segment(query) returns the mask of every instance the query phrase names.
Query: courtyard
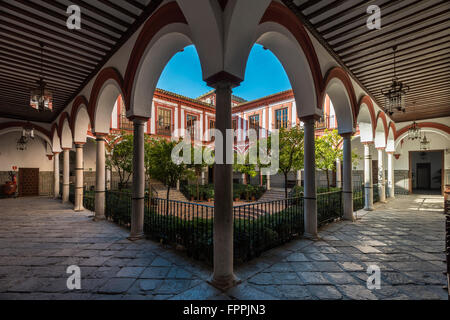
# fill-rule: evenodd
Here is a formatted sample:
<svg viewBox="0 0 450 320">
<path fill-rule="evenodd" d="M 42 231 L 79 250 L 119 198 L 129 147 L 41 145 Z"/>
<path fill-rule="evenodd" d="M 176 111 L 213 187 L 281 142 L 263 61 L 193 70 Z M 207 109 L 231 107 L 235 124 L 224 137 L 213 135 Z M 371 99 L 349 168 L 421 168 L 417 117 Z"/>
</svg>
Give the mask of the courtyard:
<svg viewBox="0 0 450 320">
<path fill-rule="evenodd" d="M 196 300 L 217 299 L 241 299 L 245 300 L 274 299 L 371 299 L 447 299 L 447 293 L 442 288 L 446 283 L 444 258 L 444 228 L 443 197 L 436 195 L 402 195 L 386 203 L 376 203 L 374 212 L 357 211 L 357 222 L 340 221 L 319 228 L 319 240 L 299 239 L 268 251 L 247 263 L 236 266 L 235 273 L 242 283 L 224 292 L 219 291 L 208 283 L 213 269 L 183 254 L 151 240 L 128 241 L 129 231 L 108 221 L 93 222 L 91 211 L 74 212 L 72 206 L 49 198 L 38 197 L 0 200 L 0 299 L 100 299 L 192 299 Z M 70 264 L 81 267 L 81 290 L 68 290 L 66 284 L 69 275 L 65 271 Z M 368 290 L 366 286 L 369 265 L 377 265 L 381 271 L 381 289 Z"/>
</svg>

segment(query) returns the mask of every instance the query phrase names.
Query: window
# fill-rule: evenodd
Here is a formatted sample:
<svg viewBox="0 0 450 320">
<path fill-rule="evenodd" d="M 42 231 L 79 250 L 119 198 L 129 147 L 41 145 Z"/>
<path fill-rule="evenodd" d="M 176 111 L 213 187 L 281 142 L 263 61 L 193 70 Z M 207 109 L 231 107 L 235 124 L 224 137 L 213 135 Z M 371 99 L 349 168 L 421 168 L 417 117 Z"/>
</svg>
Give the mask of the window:
<svg viewBox="0 0 450 320">
<path fill-rule="evenodd" d="M 275 111 L 275 129 L 286 128 L 288 127 L 288 109 L 287 107 L 285 108 L 279 109 Z"/>
<path fill-rule="evenodd" d="M 232 121 L 232 128 L 233 130 L 237 130 L 237 121 L 238 120 L 234 119 Z"/>
<path fill-rule="evenodd" d="M 169 136 L 171 135 L 172 129 L 171 121 L 172 117 L 171 113 L 172 113 L 170 109 L 162 108 L 158 108 L 157 129 L 157 134 Z"/>
<path fill-rule="evenodd" d="M 197 120 L 197 116 L 196 116 L 188 114 L 186 116 L 186 129 L 189 133 L 191 137 L 191 141 L 195 139 L 195 123 Z"/>
<path fill-rule="evenodd" d="M 125 106 L 121 103 L 120 102 L 118 98 L 117 103 L 118 108 L 120 106 L 119 126 L 119 128 L 123 130 L 132 131 L 133 129 L 133 122 L 129 120 L 126 116 L 126 110 Z"/>
<path fill-rule="evenodd" d="M 215 120 L 209 120 L 209 129 L 214 129 L 215 127 Z M 211 136 L 210 139 L 210 141 L 214 141 L 215 140 L 215 136 Z"/>
<path fill-rule="evenodd" d="M 256 131 L 257 138 L 259 139 L 259 115 L 254 115 L 249 117 L 249 129 L 252 129 Z"/>
</svg>

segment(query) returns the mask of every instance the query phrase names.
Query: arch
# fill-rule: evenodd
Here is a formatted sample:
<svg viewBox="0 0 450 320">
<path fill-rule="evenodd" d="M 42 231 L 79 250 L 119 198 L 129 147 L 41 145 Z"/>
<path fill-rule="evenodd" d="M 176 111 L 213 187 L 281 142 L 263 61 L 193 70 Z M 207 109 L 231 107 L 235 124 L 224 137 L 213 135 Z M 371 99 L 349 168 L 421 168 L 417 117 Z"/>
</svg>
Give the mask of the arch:
<svg viewBox="0 0 450 320">
<path fill-rule="evenodd" d="M 58 130 L 58 137 L 60 138 L 61 148 L 63 149 L 68 148 L 72 148 L 72 132 L 70 128 L 70 118 L 68 113 L 67 112 L 63 112 L 60 117 L 59 119 Z"/>
<path fill-rule="evenodd" d="M 93 132 L 104 133 L 109 133 L 111 114 L 117 99 L 120 95 L 124 96 L 123 85 L 123 79 L 119 72 L 114 67 L 108 67 L 101 70 L 97 76 L 94 83 L 90 94 L 88 111 Z"/>
<path fill-rule="evenodd" d="M 352 83 L 346 71 L 339 67 L 332 67 L 327 73 L 324 79 L 323 88 L 321 95 L 321 105 L 323 105 L 326 95 L 328 95 L 333 104 L 335 111 L 338 124 L 338 130 L 340 134 L 344 133 L 353 132 L 356 126 L 356 121 L 358 112 L 357 107 L 358 107 L 354 90 Z"/>
<path fill-rule="evenodd" d="M 39 136 L 44 140 L 51 146 L 53 145 L 51 137 L 51 132 L 40 126 L 32 123 L 31 122 L 11 121 L 12 122 L 8 122 L 0 123 L 0 135 L 2 135 L 10 132 L 21 131 L 25 127 L 31 127 L 35 130 L 35 134 Z"/>
<path fill-rule="evenodd" d="M 393 121 L 390 121 L 388 127 L 388 132 L 386 146 L 386 152 L 395 152 L 395 143 L 396 129 L 395 125 Z"/>
<path fill-rule="evenodd" d="M 419 126 L 417 127 L 424 128 L 433 128 L 450 135 L 450 127 L 440 123 L 430 122 L 420 122 L 416 124 Z M 410 124 L 406 126 L 397 131 L 396 130 L 395 140 L 396 140 L 402 135 L 407 132 L 412 125 L 413 124 Z"/>
<path fill-rule="evenodd" d="M 375 147 L 378 148 L 385 148 L 388 134 L 388 127 L 387 123 L 386 116 L 383 111 L 379 111 L 377 115 L 377 117 L 374 137 L 375 141 Z"/>
<path fill-rule="evenodd" d="M 59 152 L 57 153 L 62 152 L 60 139 L 58 134 L 59 130 L 58 129 L 58 125 L 55 123 L 54 122 L 51 128 L 51 133 L 52 147 L 52 151 L 55 152 Z"/>
<path fill-rule="evenodd" d="M 373 142 L 374 139 L 375 123 L 376 122 L 375 113 L 372 101 L 368 95 L 363 95 L 360 100 L 357 107 L 358 113 L 356 122 L 359 126 L 359 129 L 361 137 L 361 142 Z"/>
<path fill-rule="evenodd" d="M 162 71 L 172 56 L 188 45 L 192 44 L 189 28 L 186 20 L 181 10 L 176 2 L 169 2 L 161 7 L 147 20 L 138 36 L 132 51 L 130 55 L 130 59 L 127 66 L 124 79 L 125 105 L 129 116 L 149 118 L 151 115 L 151 106 L 153 94 L 158 80 Z"/>
<path fill-rule="evenodd" d="M 322 88 L 322 75 L 319 61 L 311 40 L 303 25 L 293 12 L 280 3 L 272 1 L 261 19 L 256 35 L 256 42 L 271 50 L 275 54 L 282 64 L 290 80 L 297 103 L 297 113 L 300 117 L 314 114 L 321 115 L 320 109 L 323 107 L 321 96 Z M 251 46 L 244 60 L 247 61 Z M 305 97 L 305 92 L 310 95 Z M 298 108 L 300 103 L 303 108 Z"/>
<path fill-rule="evenodd" d="M 87 99 L 83 96 L 78 96 L 74 101 L 72 106 L 70 118 L 70 126 L 73 136 L 75 142 L 82 142 L 80 143 L 86 142 L 87 134 L 90 122 L 90 118 L 88 110 L 89 105 Z"/>
</svg>

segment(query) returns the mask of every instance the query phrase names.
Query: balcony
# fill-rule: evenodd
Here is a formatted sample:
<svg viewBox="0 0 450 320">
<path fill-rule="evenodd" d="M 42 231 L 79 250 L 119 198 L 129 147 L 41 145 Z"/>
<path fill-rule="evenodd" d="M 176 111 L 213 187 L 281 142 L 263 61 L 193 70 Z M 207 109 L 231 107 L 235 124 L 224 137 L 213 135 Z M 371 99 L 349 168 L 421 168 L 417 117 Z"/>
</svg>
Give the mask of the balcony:
<svg viewBox="0 0 450 320">
<path fill-rule="evenodd" d="M 174 126 L 172 125 L 168 125 L 158 124 L 157 128 L 156 129 L 156 134 L 159 135 L 164 136 L 168 136 L 168 137 L 172 136 L 172 132 L 174 131 Z"/>
</svg>

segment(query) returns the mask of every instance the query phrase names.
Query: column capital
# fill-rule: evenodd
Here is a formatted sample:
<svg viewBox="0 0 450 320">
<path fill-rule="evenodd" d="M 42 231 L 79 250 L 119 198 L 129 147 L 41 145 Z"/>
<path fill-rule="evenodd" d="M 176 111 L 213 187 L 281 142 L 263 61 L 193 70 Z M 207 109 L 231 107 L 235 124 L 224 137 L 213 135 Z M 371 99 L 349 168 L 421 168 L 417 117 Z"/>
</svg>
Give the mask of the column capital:
<svg viewBox="0 0 450 320">
<path fill-rule="evenodd" d="M 54 157 L 55 156 L 61 153 L 59 152 L 53 152 Z"/>
<path fill-rule="evenodd" d="M 386 151 L 387 154 L 393 155 L 396 153 L 393 151 Z"/>
<path fill-rule="evenodd" d="M 365 141 L 367 142 L 362 142 L 363 145 L 372 145 L 375 143 L 372 141 Z"/>
<path fill-rule="evenodd" d="M 76 148 L 82 148 L 86 142 L 74 142 Z"/>
<path fill-rule="evenodd" d="M 313 114 L 314 115 L 310 115 L 299 117 L 300 121 L 304 122 L 305 123 L 309 122 L 310 121 L 316 121 L 320 119 L 321 117 L 319 115 Z"/>
<path fill-rule="evenodd" d="M 62 148 L 63 151 L 69 151 L 72 149 L 70 148 Z"/>
<path fill-rule="evenodd" d="M 130 116 L 128 119 L 132 121 L 134 126 L 142 126 L 147 122 L 149 118 L 145 117 L 135 116 Z"/>
<path fill-rule="evenodd" d="M 385 150 L 385 147 L 376 147 L 377 150 Z"/>
<path fill-rule="evenodd" d="M 220 87 L 222 87 L 227 86 L 232 88 L 235 87 L 239 86 L 240 84 L 243 80 L 236 76 L 225 71 L 221 71 L 206 79 L 206 81 L 207 85 L 216 89 Z"/>
</svg>

